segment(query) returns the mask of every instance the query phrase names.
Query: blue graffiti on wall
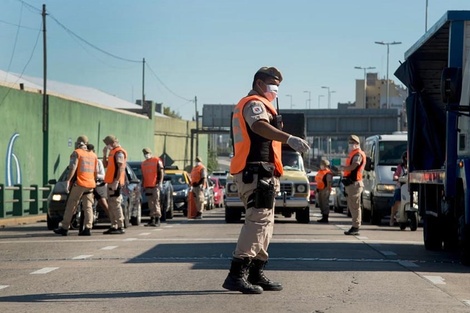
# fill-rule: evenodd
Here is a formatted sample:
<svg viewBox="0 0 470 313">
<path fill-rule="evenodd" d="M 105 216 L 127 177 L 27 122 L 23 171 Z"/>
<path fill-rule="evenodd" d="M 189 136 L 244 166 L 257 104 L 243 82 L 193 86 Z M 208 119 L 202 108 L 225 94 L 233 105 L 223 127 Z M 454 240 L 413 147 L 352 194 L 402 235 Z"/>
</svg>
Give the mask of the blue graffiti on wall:
<svg viewBox="0 0 470 313">
<path fill-rule="evenodd" d="M 21 170 L 19 162 L 17 157 L 13 151 L 13 147 L 16 140 L 18 139 L 19 135 L 18 133 L 14 133 L 10 139 L 7 148 L 6 158 L 5 175 L 5 180 L 6 186 L 12 186 L 15 184 L 21 184 Z M 15 168 L 16 170 L 16 176 L 15 173 Z"/>
</svg>

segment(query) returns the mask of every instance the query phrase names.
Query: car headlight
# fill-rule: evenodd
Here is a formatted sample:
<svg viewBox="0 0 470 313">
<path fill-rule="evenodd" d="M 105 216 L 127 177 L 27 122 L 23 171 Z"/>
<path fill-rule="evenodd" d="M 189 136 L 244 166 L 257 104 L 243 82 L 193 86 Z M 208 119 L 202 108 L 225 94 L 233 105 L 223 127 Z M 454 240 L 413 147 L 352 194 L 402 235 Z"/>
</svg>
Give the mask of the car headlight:
<svg viewBox="0 0 470 313">
<path fill-rule="evenodd" d="M 52 201 L 61 201 L 62 199 L 62 195 L 60 194 L 53 194 L 52 197 Z"/>
<path fill-rule="evenodd" d="M 395 185 L 387 184 L 377 184 L 376 188 L 377 190 L 377 191 L 393 193 L 395 189 Z"/>
<path fill-rule="evenodd" d="M 238 191 L 237 187 L 235 183 L 231 183 L 233 184 L 229 184 L 228 187 L 229 192 L 234 193 L 236 193 Z"/>
<path fill-rule="evenodd" d="M 296 192 L 299 193 L 306 193 L 307 189 L 307 186 L 304 184 L 298 184 L 300 185 L 296 185 Z"/>
</svg>

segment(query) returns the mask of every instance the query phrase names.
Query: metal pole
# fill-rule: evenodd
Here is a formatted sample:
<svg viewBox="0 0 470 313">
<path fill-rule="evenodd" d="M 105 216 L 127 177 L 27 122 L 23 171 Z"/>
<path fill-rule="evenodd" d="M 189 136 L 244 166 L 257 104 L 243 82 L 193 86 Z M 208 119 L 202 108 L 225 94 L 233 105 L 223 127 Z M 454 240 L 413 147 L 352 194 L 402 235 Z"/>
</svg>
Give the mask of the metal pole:
<svg viewBox="0 0 470 313">
<path fill-rule="evenodd" d="M 48 111 L 47 85 L 47 47 L 46 24 L 46 5 L 43 3 L 42 10 L 43 34 L 43 184 L 46 185 L 48 180 L 48 118 L 49 120 Z"/>
<path fill-rule="evenodd" d="M 196 157 L 199 153 L 199 149 L 198 151 L 199 145 L 198 135 L 199 125 L 199 118 L 197 108 L 197 97 L 196 95 L 194 99 L 195 105 L 196 123 L 196 146 L 195 155 Z M 192 164 L 193 160 L 192 159 L 190 164 Z"/>
<path fill-rule="evenodd" d="M 145 107 L 145 58 L 143 58 L 143 62 L 142 77 L 142 109 L 146 108 Z M 152 113 L 153 115 L 153 112 Z"/>
<path fill-rule="evenodd" d="M 389 48 L 390 44 L 387 44 L 387 70 L 386 74 L 387 84 L 386 106 L 387 110 L 389 107 Z"/>
<path fill-rule="evenodd" d="M 427 32 L 427 28 L 428 16 L 428 0 L 426 0 L 425 9 L 425 32 Z"/>
<path fill-rule="evenodd" d="M 367 96 L 366 98 L 367 87 L 366 80 L 367 76 L 366 72 L 366 68 L 362 68 L 364 69 L 364 109 L 368 108 L 367 107 L 366 102 Z"/>
</svg>

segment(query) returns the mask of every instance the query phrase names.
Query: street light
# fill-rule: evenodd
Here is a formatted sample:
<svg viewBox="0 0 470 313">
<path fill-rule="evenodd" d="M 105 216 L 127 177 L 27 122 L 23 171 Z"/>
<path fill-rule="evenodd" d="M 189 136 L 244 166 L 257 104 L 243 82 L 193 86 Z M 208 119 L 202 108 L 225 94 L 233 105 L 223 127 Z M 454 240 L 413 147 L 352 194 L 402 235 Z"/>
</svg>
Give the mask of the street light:
<svg viewBox="0 0 470 313">
<path fill-rule="evenodd" d="M 325 96 L 323 95 L 318 95 L 318 109 L 320 109 L 320 98 Z"/>
<path fill-rule="evenodd" d="M 337 91 L 330 91 L 330 87 L 326 86 L 322 86 L 321 88 L 327 89 L 328 93 L 328 109 L 332 108 L 331 107 L 331 93 L 335 93 Z"/>
<path fill-rule="evenodd" d="M 366 102 L 367 96 L 367 85 L 366 81 L 367 77 L 366 71 L 369 69 L 375 69 L 375 67 L 360 67 L 356 66 L 353 68 L 358 69 L 363 69 L 364 71 L 364 108 L 367 108 Z"/>
<path fill-rule="evenodd" d="M 309 95 L 308 101 L 309 105 L 308 104 L 308 109 L 311 109 L 311 91 L 304 91 L 304 93 L 308 93 Z"/>
<path fill-rule="evenodd" d="M 292 103 L 293 99 L 292 101 L 293 96 L 289 94 L 287 94 L 286 97 L 290 97 L 290 107 L 292 110 L 293 106 L 293 101 Z"/>
<path fill-rule="evenodd" d="M 397 42 L 395 41 L 386 43 L 382 41 L 380 42 L 376 41 L 375 44 L 384 45 L 388 46 L 387 47 L 387 70 L 386 74 L 387 86 L 386 105 L 387 110 L 389 107 L 389 46 L 392 45 L 396 45 L 401 44 L 401 42 Z"/>
</svg>

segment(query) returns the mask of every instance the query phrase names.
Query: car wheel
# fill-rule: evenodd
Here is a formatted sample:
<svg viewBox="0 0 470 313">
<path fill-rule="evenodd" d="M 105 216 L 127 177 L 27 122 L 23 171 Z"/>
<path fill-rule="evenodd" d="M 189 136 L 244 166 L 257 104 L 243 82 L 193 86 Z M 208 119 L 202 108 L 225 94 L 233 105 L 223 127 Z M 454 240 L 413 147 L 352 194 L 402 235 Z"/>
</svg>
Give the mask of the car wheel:
<svg viewBox="0 0 470 313">
<path fill-rule="evenodd" d="M 128 201 L 124 203 L 122 207 L 122 211 L 124 219 L 123 224 L 124 224 L 124 228 L 128 228 L 130 225 L 130 218 L 129 213 L 130 215 L 129 208 L 129 203 Z"/>
<path fill-rule="evenodd" d="M 174 207 L 173 200 L 170 196 L 169 201 L 169 211 L 168 209 L 166 218 L 169 219 L 173 219 Z"/>
<path fill-rule="evenodd" d="M 48 213 L 47 216 L 47 226 L 48 230 L 52 230 L 57 229 L 59 225 L 59 221 L 50 217 Z"/>
<path fill-rule="evenodd" d="M 308 206 L 304 208 L 300 208 L 296 210 L 296 218 L 297 222 L 302 223 L 306 223 L 306 224 L 310 222 L 310 210 L 309 206 Z"/>
<path fill-rule="evenodd" d="M 130 217 L 130 224 L 134 226 L 136 226 L 140 225 L 141 222 L 142 210 L 140 202 L 138 206 L 137 204 L 135 211 L 134 209 L 133 215 L 136 215 Z"/>
</svg>

